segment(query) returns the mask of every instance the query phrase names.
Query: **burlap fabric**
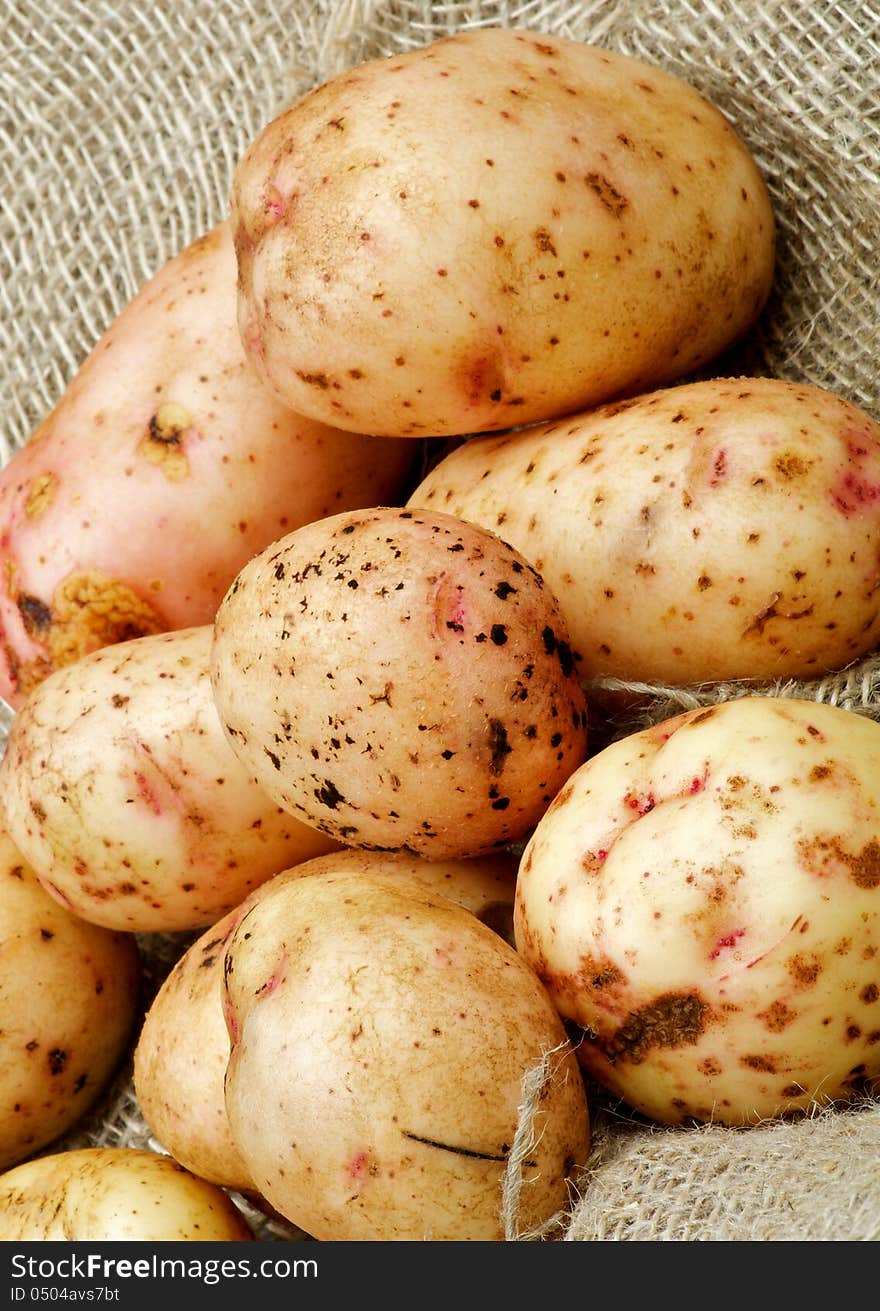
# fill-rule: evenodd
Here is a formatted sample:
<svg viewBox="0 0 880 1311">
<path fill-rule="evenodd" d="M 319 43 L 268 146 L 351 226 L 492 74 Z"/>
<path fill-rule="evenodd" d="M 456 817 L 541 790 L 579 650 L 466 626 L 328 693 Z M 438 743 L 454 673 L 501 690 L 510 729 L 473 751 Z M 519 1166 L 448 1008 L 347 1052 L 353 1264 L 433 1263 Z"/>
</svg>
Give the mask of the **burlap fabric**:
<svg viewBox="0 0 880 1311">
<path fill-rule="evenodd" d="M 601 44 L 647 59 L 691 81 L 728 115 L 765 172 L 779 225 L 778 266 L 773 295 L 755 334 L 713 371 L 763 373 L 825 385 L 880 417 L 880 10 L 874 2 L 806 5 L 796 0 L 491 0 L 438 4 L 409 0 L 0 0 L 0 176 L 3 196 L 0 220 L 0 459 L 7 460 L 51 407 L 100 333 L 159 264 L 225 215 L 231 170 L 246 144 L 279 108 L 317 82 L 363 59 L 408 49 L 469 26 L 516 25 Z M 596 1096 L 594 1157 L 564 1232 L 567 1240 L 847 1240 L 880 1238 L 880 1107 L 877 1102 L 804 1121 L 745 1130 L 660 1130 L 638 1122 Z M 68 1145 L 152 1145 L 126 1072 Z M 880 719 L 880 660 L 874 657 L 817 684 L 759 688 L 768 695 L 805 694 Z M 640 688 L 615 727 L 619 733 L 693 705 L 741 694 L 742 687 Z M 165 939 L 142 942 L 154 987 L 182 944 Z M 258 1224 L 263 1239 L 301 1237 L 290 1226 L 269 1219 Z"/>
</svg>

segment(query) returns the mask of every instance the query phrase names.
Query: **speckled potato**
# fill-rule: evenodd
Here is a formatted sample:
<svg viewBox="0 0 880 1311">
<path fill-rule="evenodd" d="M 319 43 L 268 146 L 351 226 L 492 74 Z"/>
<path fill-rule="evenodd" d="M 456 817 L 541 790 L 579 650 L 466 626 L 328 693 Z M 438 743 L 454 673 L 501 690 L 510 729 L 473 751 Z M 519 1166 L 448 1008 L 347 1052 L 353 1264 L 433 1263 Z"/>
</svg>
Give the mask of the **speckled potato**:
<svg viewBox="0 0 880 1311">
<path fill-rule="evenodd" d="M 586 707 L 555 598 L 523 558 L 493 533 L 444 514 L 381 508 L 337 515 L 301 529 L 267 548 L 241 571 L 217 611 L 212 659 L 213 694 L 232 747 L 258 783 L 283 807 L 350 846 L 407 849 L 427 857 L 474 856 L 523 838 L 586 752 Z"/>
<path fill-rule="evenodd" d="M 380 872 L 407 886 L 441 894 L 462 905 L 512 942 L 512 919 L 516 858 L 508 852 L 471 861 L 428 861 L 407 855 L 346 850 L 310 860 L 275 876 L 193 943 L 166 977 L 145 1018 L 134 1053 L 134 1086 L 141 1112 L 155 1137 L 180 1163 L 199 1176 L 257 1199 L 259 1196 L 230 1132 L 223 1088 L 231 1048 L 223 1005 L 223 970 L 226 944 L 239 921 L 266 895 L 291 878 L 358 871 L 368 875 Z"/>
<path fill-rule="evenodd" d="M 170 1158 L 151 1151 L 121 1148 L 86 1148 L 45 1156 L 18 1166 L 0 1177 L 0 1240 L 69 1242 L 132 1241 L 166 1242 L 183 1241 L 250 1241 L 254 1236 L 241 1213 L 221 1189 L 191 1175 Z"/>
<path fill-rule="evenodd" d="M 747 697 L 690 712 L 624 739 L 598 753 L 571 778 L 538 826 L 521 859 L 514 926 L 518 949 L 543 980 L 562 1015 L 585 1030 L 577 1054 L 590 1074 L 640 1111 L 663 1122 L 713 1121 L 741 1125 L 860 1096 L 880 1077 L 880 725 L 850 711 L 809 701 L 769 697 Z"/>
<path fill-rule="evenodd" d="M 681 683 L 738 678 L 812 677 L 843 666 L 874 648 L 880 635 L 880 426 L 853 404 L 820 387 L 774 379 L 736 378 L 683 384 L 503 437 L 478 437 L 446 455 L 410 496 L 409 506 L 447 511 L 499 532 L 529 559 L 558 597 L 584 676 Z"/>
<path fill-rule="evenodd" d="M 485 431 L 540 421 L 683 376 L 716 355 L 753 324 L 768 295 L 774 264 L 774 219 L 764 182 L 745 144 L 724 116 L 690 85 L 643 61 L 581 42 L 499 27 L 464 33 L 347 71 L 302 98 L 267 126 L 238 163 L 231 206 L 240 276 L 240 327 L 245 349 L 268 385 L 293 408 L 339 427 L 407 436 Z"/>
<path fill-rule="evenodd" d="M 225 222 L 174 257 L 150 280 L 99 340 L 49 417 L 0 473 L 0 693 L 14 707 L 46 674 L 92 650 L 142 634 L 208 623 L 235 573 L 253 553 L 284 532 L 337 510 L 403 497 L 412 459 L 398 442 L 357 437 L 294 414 L 268 394 L 244 356 L 236 324 L 236 266 L 229 225 Z"/>
<path fill-rule="evenodd" d="M 589 1150 L 589 1117 L 584 1085 L 561 1022 L 536 976 L 510 946 L 462 907 L 442 896 L 407 887 L 395 876 L 353 871 L 290 880 L 271 888 L 239 923 L 226 950 L 226 1008 L 232 1046 L 225 1095 L 232 1133 L 261 1193 L 280 1213 L 319 1240 L 502 1240 L 502 1187 L 524 1097 L 523 1078 L 547 1060 L 524 1164 L 517 1225 L 523 1231 L 542 1225 L 570 1204 L 569 1187 Z"/>
<path fill-rule="evenodd" d="M 91 925 L 64 910 L 43 888 L 0 824 L 0 1118 L 0 1169 L 6 1169 L 46 1146 L 76 1124 L 96 1102 L 125 1055 L 141 1012 L 141 961 L 135 938 Z"/>
<path fill-rule="evenodd" d="M 281 810 L 250 777 L 229 747 L 214 705 L 208 669 L 213 628 L 209 625 L 137 638 L 99 650 L 52 674 L 35 687 L 13 721 L 0 774 L 10 833 L 49 893 L 82 918 L 109 928 L 145 932 L 171 932 L 205 927 L 236 905 L 257 885 L 284 868 L 332 849 L 336 842 Z"/>
</svg>

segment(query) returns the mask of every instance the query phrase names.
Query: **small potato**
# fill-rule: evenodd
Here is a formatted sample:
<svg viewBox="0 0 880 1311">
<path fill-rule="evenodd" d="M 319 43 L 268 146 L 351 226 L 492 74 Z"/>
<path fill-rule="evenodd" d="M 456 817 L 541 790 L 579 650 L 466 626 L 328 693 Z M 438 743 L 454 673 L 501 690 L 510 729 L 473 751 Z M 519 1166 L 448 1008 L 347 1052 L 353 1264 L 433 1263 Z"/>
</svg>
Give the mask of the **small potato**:
<svg viewBox="0 0 880 1311">
<path fill-rule="evenodd" d="M 257 782 L 285 809 L 350 846 L 405 849 L 431 858 L 478 855 L 524 837 L 586 752 L 586 707 L 556 601 L 524 558 L 491 532 L 444 514 L 381 508 L 338 515 L 300 529 L 270 546 L 241 571 L 218 609 L 212 657 L 213 692 L 230 744 Z"/>
<path fill-rule="evenodd" d="M 818 386 L 772 379 L 734 378 L 684 384 L 503 437 L 477 438 L 448 454 L 411 495 L 409 506 L 446 511 L 500 532 L 540 571 L 558 598 L 585 678 L 606 676 L 676 684 L 739 678 L 812 677 L 841 667 L 872 650 L 880 637 L 880 426 L 854 405 Z"/>
<path fill-rule="evenodd" d="M 141 1012 L 141 959 L 134 938 L 89 924 L 65 910 L 44 890 L 6 832 L 0 827 L 0 1110 L 0 1169 L 6 1169 L 47 1145 L 76 1124 L 96 1102 L 125 1055 Z"/>
<path fill-rule="evenodd" d="M 229 223 L 222 223 L 167 263 L 145 286 L 100 339 L 47 420 L 0 473 L 0 692 L 13 707 L 48 673 L 100 647 L 148 633 L 209 623 L 231 579 L 251 555 L 282 533 L 329 513 L 402 496 L 413 455 L 397 442 L 354 436 L 295 414 L 268 395 L 242 352 L 236 321 L 236 267 Z"/>
<path fill-rule="evenodd" d="M 640 60 L 596 46 L 515 28 L 490 27 L 467 32 L 347 71 L 302 98 L 263 129 L 237 166 L 231 203 L 240 280 L 240 327 L 245 349 L 270 387 L 294 409 L 345 429 L 402 436 L 449 435 L 501 429 L 547 419 L 686 375 L 715 356 L 753 324 L 769 293 L 774 265 L 774 218 L 764 182 L 747 148 L 721 113 L 686 82 Z"/>
<path fill-rule="evenodd" d="M 237 925 L 227 948 L 225 971 L 227 1020 L 232 1046 L 226 1081 L 226 1102 L 232 1134 L 261 1194 L 285 1217 L 320 1240 L 501 1240 L 505 1235 L 502 1187 L 524 1100 L 523 1078 L 538 1067 L 543 1075 L 523 1166 L 517 1223 L 525 1231 L 549 1222 L 570 1203 L 569 1183 L 589 1152 L 589 1118 L 584 1086 L 561 1021 L 535 975 L 511 947 L 461 906 L 391 875 L 350 870 L 275 882 Z"/>
<path fill-rule="evenodd" d="M 238 1209 L 221 1189 L 193 1176 L 169 1158 L 150 1151 L 120 1148 L 86 1148 L 47 1156 L 22 1164 L 0 1177 L 0 1240 L 75 1242 L 132 1241 L 167 1242 L 180 1241 L 250 1241 L 255 1237 Z"/>
<path fill-rule="evenodd" d="M 585 1030 L 577 1053 L 587 1072 L 641 1112 L 663 1122 L 710 1121 L 741 1125 L 863 1095 L 880 1073 L 880 725 L 854 713 L 810 701 L 768 697 L 748 697 L 689 712 L 622 740 L 596 755 L 573 775 L 537 828 L 522 857 L 517 884 L 515 930 L 518 949 L 543 980 L 561 1014 Z"/>
<path fill-rule="evenodd" d="M 510 852 L 469 861 L 427 861 L 406 855 L 348 850 L 316 858 L 276 875 L 191 945 L 165 979 L 142 1025 L 134 1055 L 134 1086 L 140 1109 L 153 1134 L 170 1154 L 194 1174 L 257 1199 L 257 1192 L 230 1132 L 223 1088 L 231 1048 L 223 1009 L 223 971 L 226 945 L 238 923 L 258 901 L 289 879 L 355 871 L 368 875 L 380 873 L 421 891 L 438 892 L 465 907 L 495 931 L 512 938 L 512 911 L 517 860 Z"/>
<path fill-rule="evenodd" d="M 172 932 L 204 927 L 238 904 L 251 889 L 280 870 L 336 847 L 334 840 L 285 813 L 252 780 L 229 747 L 214 706 L 209 677 L 211 625 L 137 638 L 107 647 L 57 671 L 36 686 L 13 720 L 0 775 L 10 832 L 49 893 L 76 914 L 97 925 L 134 932 Z"/>
</svg>

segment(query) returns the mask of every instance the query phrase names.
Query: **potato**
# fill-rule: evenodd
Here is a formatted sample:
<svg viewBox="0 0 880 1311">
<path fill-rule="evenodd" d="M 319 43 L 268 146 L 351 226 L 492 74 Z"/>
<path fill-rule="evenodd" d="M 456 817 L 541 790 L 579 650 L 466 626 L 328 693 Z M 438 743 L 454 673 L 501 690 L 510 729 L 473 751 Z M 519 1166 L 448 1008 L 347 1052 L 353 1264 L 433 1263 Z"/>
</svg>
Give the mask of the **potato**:
<svg viewBox="0 0 880 1311">
<path fill-rule="evenodd" d="M 544 420 L 685 375 L 718 354 L 755 321 L 768 295 L 774 264 L 774 219 L 764 182 L 745 144 L 720 112 L 687 83 L 643 62 L 607 49 L 527 31 L 494 27 L 464 33 L 347 71 L 305 96 L 266 126 L 236 167 L 231 210 L 240 278 L 239 322 L 245 349 L 266 382 L 293 409 L 346 429 L 402 436 L 472 433 Z"/>
<path fill-rule="evenodd" d="M 498 531 L 529 559 L 558 597 L 584 677 L 615 677 L 675 684 L 708 680 L 818 676 L 870 652 L 880 636 L 880 426 L 856 406 L 821 387 L 775 379 L 734 378 L 686 383 L 507 436 L 474 439 L 445 456 L 409 498 L 410 507 L 446 511 Z"/>
<path fill-rule="evenodd" d="M 523 855 L 518 875 L 515 926 L 517 948 L 543 981 L 562 1015 L 585 1030 L 576 1052 L 588 1073 L 647 1116 L 669 1123 L 710 1120 L 742 1125 L 859 1097 L 880 1074 L 880 725 L 847 710 L 806 700 L 750 696 L 690 712 L 619 741 L 596 755 L 574 774 L 538 826 Z"/>
<path fill-rule="evenodd" d="M 6 1169 L 47 1145 L 76 1124 L 96 1102 L 122 1060 L 141 1014 L 141 958 L 134 938 L 90 925 L 66 911 L 46 893 L 0 824 L 0 1030 L 0 1169 Z"/>
<path fill-rule="evenodd" d="M 584 1086 L 559 1017 L 533 972 L 511 947 L 464 908 L 437 894 L 406 886 L 403 880 L 364 869 L 274 882 L 240 922 L 228 944 L 225 964 L 227 1019 L 232 1047 L 225 1086 L 231 1132 L 259 1190 L 278 1212 L 319 1240 L 498 1240 L 504 1237 L 502 1186 L 524 1099 L 523 1080 L 536 1067 L 544 1075 L 522 1173 L 518 1223 L 524 1230 L 547 1223 L 570 1201 L 568 1184 L 589 1153 L 589 1116 Z"/>
<path fill-rule="evenodd" d="M 398 442 L 356 437 L 294 414 L 267 394 L 244 357 L 236 325 L 236 266 L 229 225 L 224 222 L 172 259 L 150 280 L 96 344 L 50 416 L 0 474 L 0 693 L 14 708 L 44 675 L 92 650 L 147 633 L 208 623 L 235 573 L 253 553 L 284 532 L 328 513 L 401 496 L 413 458 Z"/>
<path fill-rule="evenodd" d="M 479 855 L 524 837 L 586 752 L 586 708 L 555 599 L 523 558 L 491 532 L 446 515 L 380 507 L 337 515 L 304 527 L 268 547 L 241 571 L 217 611 L 211 662 L 214 697 L 232 746 L 254 778 L 278 804 L 349 846 L 405 849 L 433 858 Z"/>
<path fill-rule="evenodd" d="M 154 1136 L 185 1168 L 210 1181 L 254 1197 L 256 1190 L 229 1130 L 223 1086 L 231 1048 L 223 1008 L 223 970 L 226 944 L 239 921 L 266 895 L 291 878 L 358 871 L 388 875 L 405 886 L 439 893 L 461 904 L 496 931 L 512 937 L 512 910 L 517 860 L 510 852 L 469 861 L 428 861 L 404 855 L 347 850 L 309 860 L 270 879 L 188 948 L 161 985 L 142 1026 L 134 1054 L 134 1087 L 141 1111 Z"/>
<path fill-rule="evenodd" d="M 23 1163 L 0 1177 L 0 1240 L 97 1242 L 104 1241 L 250 1241 L 254 1236 L 240 1211 L 221 1189 L 193 1176 L 169 1158 L 145 1149 L 107 1148 L 80 1148 Z"/>
<path fill-rule="evenodd" d="M 170 932 L 204 928 L 239 903 L 251 889 L 281 869 L 335 848 L 337 842 L 281 810 L 251 778 L 229 747 L 214 706 L 208 669 L 213 627 L 204 626 L 145 636 L 101 649 L 53 673 L 35 687 L 13 721 L 0 773 L 10 832 L 48 892 L 80 917 L 107 928 L 146 932 Z"/>
</svg>

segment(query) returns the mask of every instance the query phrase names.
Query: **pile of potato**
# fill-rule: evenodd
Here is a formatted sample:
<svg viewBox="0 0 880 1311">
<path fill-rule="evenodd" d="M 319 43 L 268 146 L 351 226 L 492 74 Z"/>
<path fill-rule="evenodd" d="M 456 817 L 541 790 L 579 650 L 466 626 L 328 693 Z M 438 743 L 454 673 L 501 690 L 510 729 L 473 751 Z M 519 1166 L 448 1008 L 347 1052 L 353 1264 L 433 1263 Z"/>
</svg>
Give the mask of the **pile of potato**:
<svg viewBox="0 0 880 1311">
<path fill-rule="evenodd" d="M 880 1076 L 880 724 L 816 702 L 751 693 L 594 747 L 603 677 L 657 685 L 819 677 L 873 651 L 880 635 L 880 425 L 841 396 L 785 379 L 711 376 L 712 362 L 754 327 L 773 284 L 775 222 L 761 173 L 724 116 L 682 80 L 627 56 L 530 31 L 489 27 L 355 68 L 308 93 L 267 126 L 238 162 L 228 219 L 164 267 L 108 330 L 42 427 L 0 473 L 0 693 L 16 711 L 0 770 L 0 995 L 12 1020 L 0 1033 L 0 1238 L 249 1238 L 231 1192 L 321 1240 L 496 1240 L 561 1233 L 589 1155 L 591 1086 L 658 1123 L 745 1125 L 863 1096 Z M 51 1151 L 132 1053 L 136 1097 L 166 1153 Z M 192 935 L 155 997 L 144 996 L 136 934 Z"/>
</svg>

